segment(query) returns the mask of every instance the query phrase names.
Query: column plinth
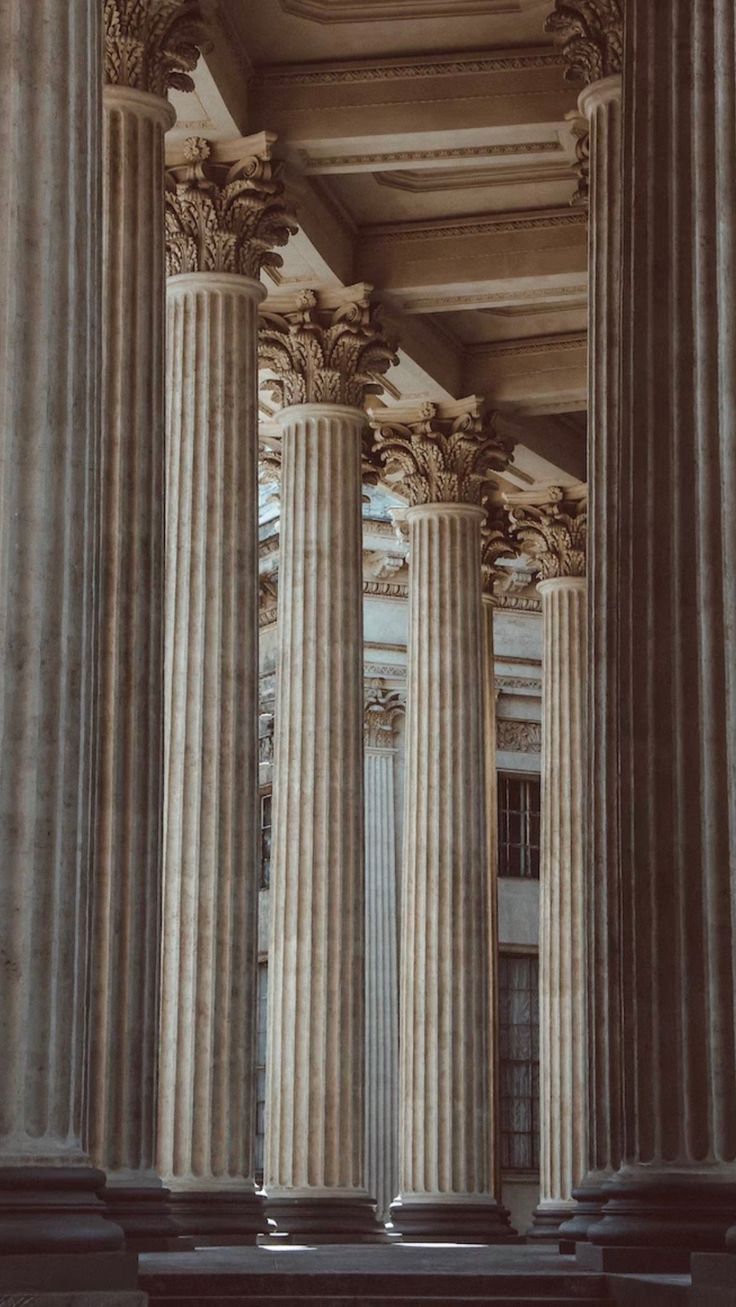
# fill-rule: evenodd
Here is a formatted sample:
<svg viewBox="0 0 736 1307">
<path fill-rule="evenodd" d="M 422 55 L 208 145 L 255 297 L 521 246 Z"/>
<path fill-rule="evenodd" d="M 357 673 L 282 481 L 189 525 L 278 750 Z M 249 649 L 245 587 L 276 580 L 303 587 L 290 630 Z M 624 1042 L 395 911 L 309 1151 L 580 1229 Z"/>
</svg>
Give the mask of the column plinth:
<svg viewBox="0 0 736 1307">
<path fill-rule="evenodd" d="M 360 406 L 371 374 L 385 371 L 394 357 L 364 286 L 341 291 L 266 300 L 262 308 L 261 359 L 277 376 L 271 387 L 286 405 L 277 416 L 281 431 L 281 504 L 271 906 L 264 1182 L 268 1214 L 293 1237 L 322 1242 L 346 1242 L 383 1237 L 364 1179 L 364 1061 L 365 1057 L 362 566 L 362 472 L 366 417 Z"/>
<path fill-rule="evenodd" d="M 4 149 L 0 152 L 5 218 L 0 280 L 4 310 L 0 318 L 0 411 L 2 415 L 2 476 L 0 480 L 0 746 L 0 955 L 3 961 L 0 1013 L 0 1263 L 23 1261 L 23 1274 L 32 1291 L 51 1288 L 55 1253 L 71 1267 L 69 1287 L 99 1291 L 121 1283 L 123 1232 L 107 1218 L 98 1195 L 105 1176 L 91 1165 L 83 1134 L 85 995 L 88 973 L 87 925 L 90 877 L 91 720 L 95 663 L 93 586 L 100 430 L 98 400 L 100 321 L 101 37 L 99 0 L 40 0 L 34 5 L 5 5 L 0 12 L 0 109 Z"/>
<path fill-rule="evenodd" d="M 393 411 L 375 418 L 377 451 L 390 474 L 404 473 L 396 487 L 410 500 L 405 516 L 409 531 L 410 561 L 404 846 L 401 931 L 399 1193 L 391 1209 L 393 1224 L 406 1240 L 495 1243 L 517 1239 L 496 1192 L 491 1100 L 493 1044 L 490 926 L 492 920 L 491 887 L 488 864 L 485 718 L 486 656 L 481 583 L 481 499 L 489 484 L 489 470 L 505 466 L 509 454 L 484 418 L 477 399 L 444 406 L 427 405 L 421 412 Z"/>
<path fill-rule="evenodd" d="M 99 664 L 97 681 L 94 882 L 89 1037 L 89 1128 L 92 1157 L 107 1173 L 106 1201 L 125 1230 L 129 1246 L 141 1250 L 182 1246 L 156 1166 L 156 1090 L 159 1026 L 160 943 L 162 912 L 164 516 L 164 356 L 165 334 L 164 133 L 176 121 L 166 90 L 192 87 L 187 74 L 196 63 L 193 0 L 143 0 L 135 5 L 106 0 L 103 154 L 103 324 L 101 498 L 98 581 Z"/>
</svg>

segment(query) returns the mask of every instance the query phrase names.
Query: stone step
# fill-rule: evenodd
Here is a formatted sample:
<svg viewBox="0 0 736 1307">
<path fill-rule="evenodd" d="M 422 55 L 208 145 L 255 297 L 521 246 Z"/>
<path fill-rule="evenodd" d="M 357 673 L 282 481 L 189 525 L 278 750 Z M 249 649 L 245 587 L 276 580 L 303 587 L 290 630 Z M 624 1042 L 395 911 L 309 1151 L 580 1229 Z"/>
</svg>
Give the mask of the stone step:
<svg viewBox="0 0 736 1307">
<path fill-rule="evenodd" d="M 250 1295 L 219 1298 L 178 1297 L 174 1298 L 155 1298 L 150 1301 L 156 1307 L 213 1307 L 213 1303 L 226 1307 L 425 1307 L 429 1304 L 433 1307 L 580 1307 L 581 1302 L 585 1307 L 613 1307 L 609 1297 L 595 1298 L 565 1295 L 561 1296 L 545 1294 L 529 1296 L 523 1290 L 521 1294 L 474 1297 L 459 1296 L 443 1297 L 370 1297 L 298 1296 L 255 1296 Z"/>
<path fill-rule="evenodd" d="M 596 1274 L 571 1272 L 558 1274 L 541 1271 L 536 1273 L 498 1272 L 494 1274 L 472 1273 L 457 1274 L 333 1272 L 313 1271 L 236 1274 L 219 1271 L 208 1272 L 204 1270 L 190 1276 L 185 1274 L 147 1273 L 144 1269 L 139 1276 L 139 1287 L 148 1294 L 153 1307 L 213 1307 L 213 1300 L 237 1307 L 259 1303 L 306 1303 L 313 1307 L 316 1303 L 387 1304 L 401 1302 L 408 1307 L 419 1301 L 440 1307 L 450 1302 L 483 1303 L 489 1300 L 572 1302 L 585 1306 L 608 1300 L 605 1276 Z"/>
</svg>

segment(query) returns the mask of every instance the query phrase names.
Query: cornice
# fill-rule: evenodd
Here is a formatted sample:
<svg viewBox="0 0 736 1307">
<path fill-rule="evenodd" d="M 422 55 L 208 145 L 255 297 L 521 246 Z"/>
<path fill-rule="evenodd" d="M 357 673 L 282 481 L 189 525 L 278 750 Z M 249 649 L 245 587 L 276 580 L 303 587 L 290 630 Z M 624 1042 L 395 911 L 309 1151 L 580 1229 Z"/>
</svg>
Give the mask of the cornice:
<svg viewBox="0 0 736 1307">
<path fill-rule="evenodd" d="M 475 357 L 507 357 L 520 355 L 570 351 L 587 348 L 587 333 L 570 333 L 551 336 L 524 338 L 506 342 L 475 343 L 466 347 L 466 352 Z"/>
<path fill-rule="evenodd" d="M 380 243 L 397 244 L 430 239 L 455 239 L 470 235 L 501 234 L 528 230 L 585 226 L 587 222 L 587 213 L 567 208 L 524 211 L 508 214 L 491 214 L 448 222 L 440 218 L 414 223 L 384 224 L 360 227 L 360 236 L 362 240 Z"/>
<path fill-rule="evenodd" d="M 285 13 L 325 25 L 341 23 L 356 23 L 398 20 L 405 22 L 431 18 L 453 18 L 477 15 L 493 16 L 520 13 L 522 0 L 278 0 Z"/>
<path fill-rule="evenodd" d="M 296 65 L 276 64 L 261 66 L 257 74 L 257 83 L 278 87 L 298 85 L 332 85 L 344 83 L 381 82 L 419 78 L 471 75 L 564 67 L 564 60 L 560 52 L 549 47 L 490 49 L 460 55 L 452 54 L 410 59 L 399 57 L 382 60 L 348 60 Z"/>
<path fill-rule="evenodd" d="M 298 156 L 305 170 L 325 171 L 344 168 L 380 165 L 385 168 L 391 164 L 437 162 L 473 159 L 482 160 L 495 158 L 554 153 L 564 155 L 558 142 L 549 140 L 537 142 L 505 142 L 479 146 L 438 147 L 421 150 L 381 151 L 330 156 L 312 155 L 305 149 L 298 149 Z"/>
</svg>

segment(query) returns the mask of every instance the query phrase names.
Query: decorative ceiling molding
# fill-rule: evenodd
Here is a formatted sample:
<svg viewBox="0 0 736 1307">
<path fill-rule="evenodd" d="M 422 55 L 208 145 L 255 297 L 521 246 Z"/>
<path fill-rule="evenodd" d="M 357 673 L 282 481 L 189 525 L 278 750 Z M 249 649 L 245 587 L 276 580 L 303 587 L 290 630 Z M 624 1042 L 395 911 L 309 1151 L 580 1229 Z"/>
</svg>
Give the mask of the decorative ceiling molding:
<svg viewBox="0 0 736 1307">
<path fill-rule="evenodd" d="M 560 309 L 566 308 L 564 301 L 571 298 L 577 303 L 587 303 L 587 286 L 581 284 L 564 287 L 543 287 L 508 289 L 497 291 L 475 289 L 464 294 L 444 295 L 440 291 L 436 294 L 428 294 L 424 291 L 415 296 L 407 295 L 401 297 L 400 308 L 402 312 L 412 314 L 438 313 L 492 309 L 496 306 L 510 307 L 518 306 L 530 314 L 535 313 L 537 305 L 553 300 Z M 478 348 L 485 348 L 482 343 Z M 472 345 L 465 348 L 473 349 Z"/>
<path fill-rule="evenodd" d="M 516 355 L 537 354 L 587 349 L 587 333 L 570 333 L 542 337 L 533 337 L 505 342 L 476 343 L 466 347 L 468 353 L 474 356 L 495 357 L 508 357 Z"/>
<path fill-rule="evenodd" d="M 538 229 L 586 226 L 587 214 L 583 211 L 564 209 L 545 210 L 525 211 L 509 214 L 491 214 L 478 217 L 456 219 L 449 223 L 445 220 L 430 220 L 414 223 L 377 224 L 360 228 L 361 239 L 373 242 L 395 244 L 436 239 L 454 239 L 472 235 L 499 234 Z"/>
<path fill-rule="evenodd" d="M 577 312 L 587 307 L 587 297 L 585 293 L 566 296 L 572 302 L 566 303 L 564 297 L 552 298 L 551 302 L 540 303 L 528 302 L 502 306 L 487 306 L 479 310 L 484 316 L 502 319 L 516 319 L 522 317 L 552 315 L 562 313 Z"/>
<path fill-rule="evenodd" d="M 484 161 L 500 157 L 509 158 L 552 153 L 562 156 L 564 153 L 558 141 L 548 140 L 537 142 L 507 142 L 477 146 L 441 147 L 396 151 L 385 150 L 358 154 L 328 155 L 310 154 L 308 150 L 300 149 L 298 155 L 301 167 L 305 172 L 320 173 L 378 168 L 389 169 L 391 165 L 434 163 L 452 163 L 459 160 L 475 159 Z M 572 167 L 566 160 L 566 166 L 569 171 Z"/>
<path fill-rule="evenodd" d="M 526 183 L 559 182 L 573 181 L 574 171 L 567 158 L 557 162 L 542 161 L 502 167 L 490 165 L 473 168 L 459 168 L 445 167 L 433 169 L 395 170 L 374 173 L 376 184 L 390 188 L 413 193 L 429 193 L 512 185 L 519 186 Z"/>
<path fill-rule="evenodd" d="M 458 76 L 564 67 L 563 57 L 557 50 L 546 47 L 524 49 L 488 50 L 459 55 L 452 54 L 410 59 L 400 57 L 382 60 L 349 60 L 297 65 L 262 65 L 257 76 L 258 83 L 273 86 L 306 85 L 332 85 L 342 83 L 373 82 L 385 82 L 397 79 Z M 395 0 L 391 0 L 391 9 L 396 7 Z"/>
</svg>

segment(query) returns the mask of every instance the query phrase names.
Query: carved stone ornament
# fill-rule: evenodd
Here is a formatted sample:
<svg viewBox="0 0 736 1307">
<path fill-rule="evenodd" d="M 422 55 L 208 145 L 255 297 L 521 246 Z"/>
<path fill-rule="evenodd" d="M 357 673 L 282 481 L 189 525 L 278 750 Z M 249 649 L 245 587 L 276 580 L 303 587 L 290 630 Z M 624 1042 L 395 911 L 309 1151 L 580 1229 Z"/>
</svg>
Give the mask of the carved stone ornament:
<svg viewBox="0 0 736 1307">
<path fill-rule="evenodd" d="M 545 30 L 553 34 L 556 43 L 561 49 L 567 65 L 565 76 L 570 81 L 584 80 L 588 84 L 622 72 L 623 58 L 623 0 L 555 0 L 555 8 L 545 21 Z"/>
<path fill-rule="evenodd" d="M 553 486 L 542 491 L 516 495 L 509 498 L 509 519 L 512 533 L 524 554 L 539 563 L 542 580 L 564 577 L 584 577 L 586 570 L 587 521 L 587 487 L 583 486 L 565 489 Z"/>
<path fill-rule="evenodd" d="M 213 160 L 211 143 L 201 138 L 189 138 L 185 144 L 186 163 L 167 169 L 165 225 L 168 276 L 196 272 L 223 272 L 258 279 L 262 267 L 280 267 L 283 261 L 273 248 L 285 245 L 297 229 L 296 221 L 285 204 L 279 165 L 271 160 L 267 143 L 262 135 L 241 141 L 243 152 L 235 162 L 227 163 Z"/>
<path fill-rule="evenodd" d="M 366 701 L 364 711 L 364 742 L 366 747 L 390 749 L 394 747 L 394 741 L 397 718 L 405 712 L 405 702 L 403 696 L 397 691 L 389 690 L 382 680 L 368 682 Z"/>
<path fill-rule="evenodd" d="M 190 74 L 196 67 L 204 34 L 203 21 L 198 0 L 104 0 L 103 14 L 105 38 L 105 80 L 107 84 L 129 87 L 165 98 L 169 89 L 187 92 L 195 88 Z"/>
<path fill-rule="evenodd" d="M 496 485 L 493 473 L 503 471 L 511 460 L 513 444 L 497 433 L 491 416 L 484 413 L 482 401 L 475 396 L 455 403 L 442 404 L 428 403 L 411 412 L 399 407 L 372 413 L 371 423 L 376 434 L 374 448 L 384 466 L 384 474 L 398 493 L 405 496 L 411 506 L 440 503 L 480 505 Z"/>
<path fill-rule="evenodd" d="M 380 378 L 398 360 L 395 345 L 384 333 L 380 306 L 370 300 L 371 287 L 360 284 L 340 291 L 322 292 L 308 290 L 282 300 L 276 295 L 265 302 L 260 311 L 259 354 L 261 367 L 274 373 L 261 384 L 281 406 L 317 403 L 330 403 L 362 408 L 365 395 L 380 394 L 383 388 Z"/>
<path fill-rule="evenodd" d="M 540 753 L 542 744 L 542 728 L 539 722 L 505 719 L 497 719 L 497 746 L 498 750 L 529 753 Z"/>
<path fill-rule="evenodd" d="M 575 169 L 578 179 L 578 185 L 570 201 L 571 205 L 587 205 L 589 200 L 590 148 L 589 122 L 575 111 L 566 115 L 566 119 L 570 122 L 571 130 L 575 140 L 576 165 Z"/>
<path fill-rule="evenodd" d="M 517 556 L 518 550 L 511 536 L 507 509 L 497 502 L 487 499 L 484 504 L 486 516 L 481 528 L 481 566 L 483 591 L 487 595 L 492 595 L 497 581 L 503 578 L 506 570 L 498 568 L 498 563 L 502 558 L 511 559 Z"/>
</svg>

